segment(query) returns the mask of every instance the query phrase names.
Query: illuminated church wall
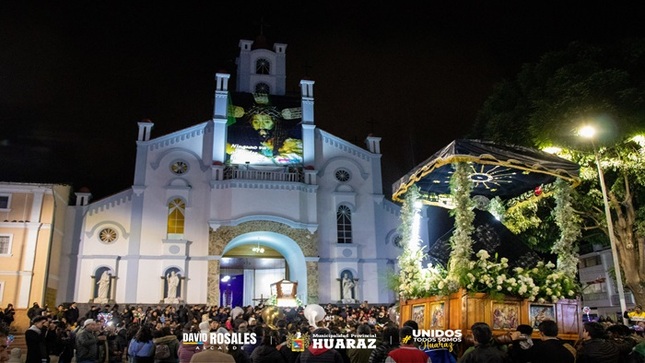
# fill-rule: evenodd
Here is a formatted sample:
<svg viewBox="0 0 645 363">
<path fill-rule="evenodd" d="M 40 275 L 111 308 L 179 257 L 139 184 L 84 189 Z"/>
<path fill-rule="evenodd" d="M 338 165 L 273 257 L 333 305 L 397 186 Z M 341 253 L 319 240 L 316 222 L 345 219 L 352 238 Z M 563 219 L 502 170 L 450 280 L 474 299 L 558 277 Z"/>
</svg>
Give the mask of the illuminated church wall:
<svg viewBox="0 0 645 363">
<path fill-rule="evenodd" d="M 98 268 L 109 267 L 116 276 L 114 291 L 110 298 L 118 303 L 159 303 L 164 297 L 162 274 L 170 268 L 177 268 L 186 279 L 182 281 L 181 299 L 192 304 L 205 303 L 213 299 L 212 289 L 216 289 L 220 254 L 209 252 L 209 239 L 218 229 L 240 226 L 247 222 L 262 221 L 288 230 L 284 235 L 304 236 L 311 233 L 318 242 L 317 250 L 309 246 L 301 265 L 301 271 L 292 275 L 292 279 L 305 281 L 320 302 L 338 302 L 341 298 L 339 277 L 342 271 L 349 271 L 356 280 L 355 298 L 376 303 L 394 302 L 394 294 L 386 289 L 385 271 L 390 268 L 401 250 L 394 242 L 400 209 L 382 195 L 379 139 L 371 137 L 371 147 L 360 147 L 315 127 L 313 116 L 313 80 L 302 84 L 302 97 L 284 97 L 284 72 L 275 69 L 269 74 L 237 77 L 249 84 L 237 87 L 238 93 L 229 92 L 223 75 L 218 74 L 214 119 L 167 135 L 153 136 L 151 121 L 140 122 L 133 184 L 132 188 L 99 201 L 71 206 L 66 238 L 79 242 L 77 264 L 69 269 L 75 287 L 68 295 L 70 300 L 88 302 L 97 284 L 91 277 Z M 275 45 L 272 59 L 266 49 L 251 49 L 252 42 L 242 40 L 239 65 L 254 69 L 246 64 L 263 56 L 274 62 L 273 66 L 284 67 L 285 44 Z M 338 243 L 338 212 L 341 205 L 351 213 L 351 243 Z M 283 93 L 275 95 L 255 95 L 248 93 L 263 76 L 274 77 L 268 85 Z M 183 209 L 184 224 L 181 233 L 168 231 L 169 216 L 176 208 Z M 228 143 L 224 143 L 222 129 L 228 132 Z M 227 158 L 229 165 L 223 165 L 217 157 Z M 300 298 L 307 297 L 308 291 L 299 291 Z M 303 166 L 307 154 L 312 162 Z"/>
</svg>

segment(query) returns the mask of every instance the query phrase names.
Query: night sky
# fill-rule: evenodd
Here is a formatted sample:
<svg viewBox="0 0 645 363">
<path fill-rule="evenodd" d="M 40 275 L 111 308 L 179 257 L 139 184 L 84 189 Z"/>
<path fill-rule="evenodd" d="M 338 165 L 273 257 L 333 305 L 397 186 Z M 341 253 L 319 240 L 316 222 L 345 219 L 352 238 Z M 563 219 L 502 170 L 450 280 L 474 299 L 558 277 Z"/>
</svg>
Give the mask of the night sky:
<svg viewBox="0 0 645 363">
<path fill-rule="evenodd" d="M 315 80 L 315 121 L 320 128 L 364 147 L 363 139 L 371 132 L 382 137 L 384 191 L 388 196 L 393 182 L 453 139 L 464 137 L 496 82 L 515 76 L 522 63 L 538 61 L 543 52 L 562 49 L 571 41 L 611 42 L 628 37 L 645 35 L 637 3 L 619 5 L 615 2 L 581 2 L 440 1 L 401 1 L 385 4 L 305 0 L 288 2 L 222 1 L 153 3 L 91 1 L 34 3 L 18 1 L 0 2 L 0 181 L 65 183 L 77 188 L 88 187 L 97 199 L 126 189 L 132 185 L 137 122 L 147 117 L 155 123 L 153 138 L 208 120 L 212 115 L 216 71 L 227 71 L 234 76 L 239 39 L 255 39 L 261 30 L 270 42 L 287 43 L 287 90 L 297 92 L 299 82 L 304 76 Z"/>
</svg>

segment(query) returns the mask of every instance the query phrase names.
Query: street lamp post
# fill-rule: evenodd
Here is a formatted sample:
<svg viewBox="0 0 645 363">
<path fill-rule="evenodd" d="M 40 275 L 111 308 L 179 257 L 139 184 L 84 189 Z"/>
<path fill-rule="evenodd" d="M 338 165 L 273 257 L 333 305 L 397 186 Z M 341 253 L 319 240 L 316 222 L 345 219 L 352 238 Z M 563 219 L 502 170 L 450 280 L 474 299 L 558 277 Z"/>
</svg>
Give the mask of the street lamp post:
<svg viewBox="0 0 645 363">
<path fill-rule="evenodd" d="M 621 317 L 623 321 L 623 324 L 627 325 L 627 322 L 623 314 L 627 310 L 621 271 L 619 261 L 612 219 L 610 209 L 607 190 L 605 182 L 604 174 L 601 167 L 598 153 L 594 143 L 591 139 L 595 134 L 595 129 L 589 126 L 585 126 L 580 131 L 580 135 L 590 139 L 592 146 L 599 177 L 605 212 L 609 238 L 612 253 L 614 268 L 616 276 L 617 287 L 621 312 Z"/>
</svg>

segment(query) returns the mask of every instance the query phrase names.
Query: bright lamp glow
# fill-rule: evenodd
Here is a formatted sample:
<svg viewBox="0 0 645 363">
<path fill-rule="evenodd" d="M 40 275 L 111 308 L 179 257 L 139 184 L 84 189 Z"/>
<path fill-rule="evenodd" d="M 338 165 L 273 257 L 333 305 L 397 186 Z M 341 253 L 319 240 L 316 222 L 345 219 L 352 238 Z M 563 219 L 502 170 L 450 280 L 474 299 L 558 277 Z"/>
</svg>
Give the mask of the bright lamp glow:
<svg viewBox="0 0 645 363">
<path fill-rule="evenodd" d="M 548 147 L 546 147 L 541 150 L 543 151 L 550 154 L 557 154 L 561 152 L 562 150 L 560 147 L 552 146 Z"/>
<path fill-rule="evenodd" d="M 220 281 L 225 283 L 229 281 L 231 277 L 229 276 L 231 275 L 226 275 L 221 279 L 222 280 Z"/>
<path fill-rule="evenodd" d="M 411 228 L 411 234 L 410 239 L 408 242 L 408 246 L 409 250 L 413 253 L 420 249 L 420 240 L 421 218 L 421 209 L 423 205 L 419 200 L 414 203 L 414 214 L 412 223 Z"/>
<path fill-rule="evenodd" d="M 580 136 L 587 138 L 592 138 L 594 137 L 596 133 L 596 129 L 592 126 L 586 125 L 579 129 L 578 134 Z"/>
</svg>

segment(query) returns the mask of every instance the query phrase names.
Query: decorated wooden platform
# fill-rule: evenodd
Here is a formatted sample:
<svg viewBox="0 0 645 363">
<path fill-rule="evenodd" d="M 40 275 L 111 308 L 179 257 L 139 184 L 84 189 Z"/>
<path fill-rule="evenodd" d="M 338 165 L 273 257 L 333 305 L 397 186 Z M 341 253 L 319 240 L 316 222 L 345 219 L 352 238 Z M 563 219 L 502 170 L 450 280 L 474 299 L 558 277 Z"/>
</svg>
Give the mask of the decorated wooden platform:
<svg viewBox="0 0 645 363">
<path fill-rule="evenodd" d="M 542 320 L 555 320 L 559 329 L 559 338 L 571 341 L 576 341 L 581 337 L 582 327 L 582 319 L 580 315 L 580 301 L 576 299 L 564 299 L 554 303 L 543 303 L 531 302 L 525 299 L 505 296 L 501 299 L 492 299 L 487 294 L 479 293 L 468 293 L 463 289 L 448 296 L 437 296 L 411 300 L 401 300 L 400 305 L 401 323 L 412 319 L 419 324 L 419 328 L 428 330 L 439 329 L 462 330 L 464 336 L 470 333 L 470 327 L 477 322 L 484 322 L 490 325 L 494 335 L 501 335 L 516 330 L 517 326 L 521 324 L 531 325 L 534 329 L 533 338 L 539 337 L 537 326 Z"/>
</svg>

